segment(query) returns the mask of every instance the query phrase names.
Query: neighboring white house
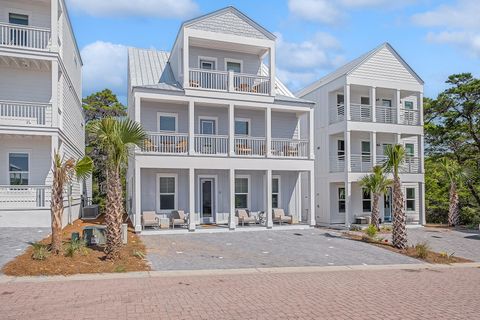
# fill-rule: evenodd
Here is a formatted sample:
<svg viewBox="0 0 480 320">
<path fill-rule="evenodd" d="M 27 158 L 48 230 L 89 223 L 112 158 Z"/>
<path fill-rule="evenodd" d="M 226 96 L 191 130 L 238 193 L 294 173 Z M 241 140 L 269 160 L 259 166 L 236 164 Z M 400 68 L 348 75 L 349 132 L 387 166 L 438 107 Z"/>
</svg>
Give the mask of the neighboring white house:
<svg viewBox="0 0 480 320">
<path fill-rule="evenodd" d="M 129 48 L 129 89 L 128 114 L 130 118 L 140 122 L 149 133 L 144 145 L 136 150 L 130 159 L 127 176 L 127 209 L 136 230 L 141 231 L 141 214 L 153 210 L 166 225 L 173 210 L 183 210 L 192 216 L 188 227 L 191 231 L 203 224 L 223 225 L 235 229 L 235 209 L 247 209 L 257 217 L 264 211 L 266 222 L 257 225 L 273 229 L 272 208 L 282 208 L 296 222 L 307 225 L 315 225 L 315 216 L 311 214 L 314 197 L 313 103 L 295 97 L 275 76 L 275 36 L 233 7 L 228 7 L 186 22 L 181 26 L 171 52 Z"/>
<path fill-rule="evenodd" d="M 413 224 L 425 224 L 424 194 L 424 179 L 423 88 L 423 81 L 387 42 L 342 67 L 299 92 L 296 96 L 316 102 L 315 109 L 315 153 L 316 219 L 318 224 L 343 224 L 348 225 L 356 221 L 355 217 L 369 215 L 371 211 L 371 197 L 359 185 L 359 180 L 371 171 L 372 167 L 385 161 L 384 151 L 387 145 L 399 143 L 405 146 L 407 157 L 400 174 L 405 200 L 407 222 Z M 381 221 L 392 221 L 392 196 L 390 191 L 380 200 Z"/>
<path fill-rule="evenodd" d="M 81 73 L 82 63 L 64 1 L 60 0 L 0 0 L 0 225 L 21 227 L 28 226 L 50 226 L 50 199 L 52 179 L 52 153 L 58 149 L 63 156 L 77 158 L 84 155 L 84 120 L 81 103 Z M 65 209 L 64 224 L 78 217 L 83 184 L 75 181 L 70 188 L 72 196 L 70 201 L 65 200 L 65 205 L 73 204 Z"/>
</svg>

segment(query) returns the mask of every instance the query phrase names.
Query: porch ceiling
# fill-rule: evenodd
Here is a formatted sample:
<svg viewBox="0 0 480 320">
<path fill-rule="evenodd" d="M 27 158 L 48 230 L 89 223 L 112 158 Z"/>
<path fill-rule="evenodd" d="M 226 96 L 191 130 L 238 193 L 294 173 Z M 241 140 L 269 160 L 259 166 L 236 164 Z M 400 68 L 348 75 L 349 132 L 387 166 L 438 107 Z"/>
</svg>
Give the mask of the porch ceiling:
<svg viewBox="0 0 480 320">
<path fill-rule="evenodd" d="M 46 60 L 42 60 L 25 58 L 21 58 L 3 55 L 0 55 L 0 66 L 3 67 L 26 69 L 41 71 L 51 71 L 51 66 L 50 62 Z"/>
</svg>

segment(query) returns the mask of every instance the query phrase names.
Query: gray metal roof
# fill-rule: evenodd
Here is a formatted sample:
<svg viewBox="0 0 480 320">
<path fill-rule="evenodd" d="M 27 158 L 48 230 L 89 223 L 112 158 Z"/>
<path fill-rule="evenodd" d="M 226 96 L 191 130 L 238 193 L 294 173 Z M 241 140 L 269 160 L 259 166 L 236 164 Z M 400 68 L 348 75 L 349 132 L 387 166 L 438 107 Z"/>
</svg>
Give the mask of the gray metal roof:
<svg viewBox="0 0 480 320">
<path fill-rule="evenodd" d="M 386 47 L 392 51 L 404 64 L 408 69 L 419 81 L 423 83 L 423 81 L 407 63 L 403 59 L 389 43 L 385 42 L 368 52 L 362 55 L 346 64 L 329 74 L 328 74 L 305 88 L 296 93 L 296 96 L 303 96 L 309 93 L 324 84 L 336 79 L 340 77 L 348 74 L 355 70 L 369 58 L 383 48 Z"/>
</svg>

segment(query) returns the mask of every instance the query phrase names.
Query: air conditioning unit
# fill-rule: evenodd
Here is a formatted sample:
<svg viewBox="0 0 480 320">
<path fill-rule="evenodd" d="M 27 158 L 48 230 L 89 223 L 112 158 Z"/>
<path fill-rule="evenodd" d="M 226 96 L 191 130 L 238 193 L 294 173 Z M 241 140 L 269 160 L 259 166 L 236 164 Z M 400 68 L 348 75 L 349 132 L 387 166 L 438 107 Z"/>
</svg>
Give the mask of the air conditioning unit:
<svg viewBox="0 0 480 320">
<path fill-rule="evenodd" d="M 99 206 L 97 205 L 87 205 L 89 206 L 85 206 L 82 211 L 82 219 L 87 219 L 85 220 L 92 219 L 96 219 L 99 215 Z"/>
</svg>

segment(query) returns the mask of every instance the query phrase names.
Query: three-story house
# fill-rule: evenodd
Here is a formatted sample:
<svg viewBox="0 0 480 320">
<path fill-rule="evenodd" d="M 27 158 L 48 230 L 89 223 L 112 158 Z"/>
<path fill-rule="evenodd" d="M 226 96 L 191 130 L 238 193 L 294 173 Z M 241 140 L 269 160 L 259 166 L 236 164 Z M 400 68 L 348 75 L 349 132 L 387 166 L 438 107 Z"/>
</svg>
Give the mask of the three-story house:
<svg viewBox="0 0 480 320">
<path fill-rule="evenodd" d="M 50 226 L 50 199 L 52 179 L 52 153 L 58 151 L 66 158 L 72 157 L 77 158 L 84 155 L 84 120 L 81 102 L 81 75 L 82 61 L 76 43 L 64 0 L 0 0 L 0 226 Z M 64 224 L 77 218 L 80 211 L 80 197 L 86 187 L 75 180 L 65 193 L 65 217 Z"/>
<path fill-rule="evenodd" d="M 400 170 L 400 177 L 404 194 L 407 222 L 411 224 L 425 224 L 424 198 L 425 194 L 424 175 L 423 92 L 423 81 L 389 44 L 385 43 L 354 60 L 299 92 L 296 96 L 316 102 L 315 109 L 315 131 L 316 217 L 318 224 L 344 224 L 348 226 L 359 218 L 370 215 L 372 207 L 372 196 L 359 185 L 360 178 L 371 172 L 374 165 L 382 165 L 386 159 L 385 154 L 386 146 L 394 144 L 402 144 L 406 151 L 406 159 Z M 381 221 L 392 221 L 392 191 L 390 187 L 380 202 Z"/>
<path fill-rule="evenodd" d="M 162 226 L 168 227 L 173 211 L 181 210 L 189 216 L 185 229 L 192 231 L 206 224 L 232 228 L 238 228 L 238 210 L 248 210 L 250 217 L 255 217 L 254 224 L 266 228 L 277 227 L 271 209 L 283 209 L 291 224 L 315 225 L 315 216 L 312 212 L 314 196 L 313 103 L 296 97 L 275 77 L 275 36 L 232 6 L 182 23 L 171 52 L 130 48 L 129 53 L 129 117 L 141 123 L 149 133 L 141 148 L 136 149 L 130 159 L 127 176 L 127 210 L 137 232 L 142 229 L 142 213 L 155 213 Z"/>
</svg>

